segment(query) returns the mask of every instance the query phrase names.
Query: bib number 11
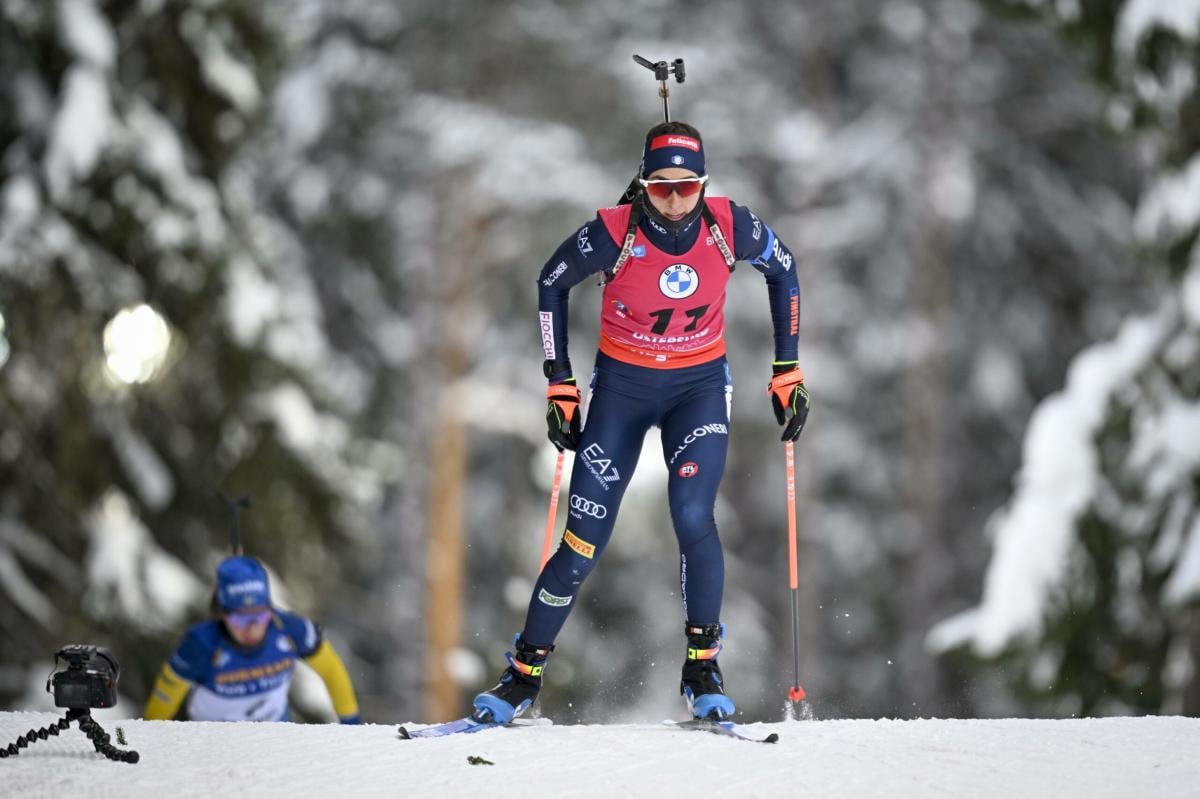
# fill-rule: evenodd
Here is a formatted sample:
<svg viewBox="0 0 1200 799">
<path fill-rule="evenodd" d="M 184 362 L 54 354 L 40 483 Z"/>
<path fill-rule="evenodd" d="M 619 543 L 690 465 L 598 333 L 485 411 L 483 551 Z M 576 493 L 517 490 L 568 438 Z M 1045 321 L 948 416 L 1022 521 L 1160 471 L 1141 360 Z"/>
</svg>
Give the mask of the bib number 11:
<svg viewBox="0 0 1200 799">
<path fill-rule="evenodd" d="M 650 312 L 650 316 L 654 317 L 656 321 L 650 331 L 656 335 L 663 335 L 669 327 L 675 308 L 667 308 Z M 697 327 L 710 305 L 706 304 L 683 312 L 692 320 L 687 326 L 683 328 L 683 332 L 693 332 Z"/>
</svg>

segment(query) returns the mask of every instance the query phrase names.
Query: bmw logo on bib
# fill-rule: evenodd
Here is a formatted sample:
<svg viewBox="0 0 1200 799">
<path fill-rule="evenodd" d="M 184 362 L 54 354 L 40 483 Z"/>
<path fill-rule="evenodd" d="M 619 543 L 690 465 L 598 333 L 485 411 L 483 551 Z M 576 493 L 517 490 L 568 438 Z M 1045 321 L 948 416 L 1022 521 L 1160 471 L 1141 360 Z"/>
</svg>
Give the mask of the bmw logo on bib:
<svg viewBox="0 0 1200 799">
<path fill-rule="evenodd" d="M 693 268 L 685 264 L 673 264 L 665 269 L 661 274 L 659 284 L 661 293 L 670 299 L 684 299 L 695 293 L 699 285 L 699 276 Z"/>
</svg>

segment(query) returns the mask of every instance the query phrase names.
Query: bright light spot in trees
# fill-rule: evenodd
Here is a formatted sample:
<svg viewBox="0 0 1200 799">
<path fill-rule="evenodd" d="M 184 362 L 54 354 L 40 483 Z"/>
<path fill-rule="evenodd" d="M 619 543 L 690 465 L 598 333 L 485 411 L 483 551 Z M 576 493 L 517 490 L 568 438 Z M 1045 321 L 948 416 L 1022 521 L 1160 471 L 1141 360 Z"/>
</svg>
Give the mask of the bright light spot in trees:
<svg viewBox="0 0 1200 799">
<path fill-rule="evenodd" d="M 144 383 L 154 378 L 165 361 L 171 339 L 171 333 L 163 317 L 148 305 L 142 304 L 121 310 L 106 326 L 103 338 L 107 369 L 113 377 L 126 384 Z"/>
</svg>

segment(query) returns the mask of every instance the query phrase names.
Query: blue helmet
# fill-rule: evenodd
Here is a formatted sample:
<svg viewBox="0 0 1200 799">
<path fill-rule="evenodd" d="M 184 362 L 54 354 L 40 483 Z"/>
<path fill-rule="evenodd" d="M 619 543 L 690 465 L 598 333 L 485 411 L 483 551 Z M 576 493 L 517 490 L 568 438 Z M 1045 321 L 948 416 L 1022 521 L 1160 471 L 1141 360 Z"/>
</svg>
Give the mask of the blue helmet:
<svg viewBox="0 0 1200 799">
<path fill-rule="evenodd" d="M 222 561 L 217 568 L 217 581 L 216 598 L 218 607 L 224 611 L 233 611 L 245 608 L 271 605 L 268 576 L 266 570 L 258 560 L 247 556 L 233 556 Z"/>
</svg>

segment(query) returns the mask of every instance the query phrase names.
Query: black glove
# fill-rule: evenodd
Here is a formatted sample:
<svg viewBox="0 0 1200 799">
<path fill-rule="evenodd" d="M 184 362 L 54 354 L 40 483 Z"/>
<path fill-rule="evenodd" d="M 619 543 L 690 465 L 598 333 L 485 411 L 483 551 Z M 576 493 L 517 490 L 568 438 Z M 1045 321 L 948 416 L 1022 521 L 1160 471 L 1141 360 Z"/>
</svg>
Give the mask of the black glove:
<svg viewBox="0 0 1200 799">
<path fill-rule="evenodd" d="M 796 440 L 802 431 L 809 413 L 810 395 L 804 384 L 804 375 L 797 365 L 789 364 L 774 364 L 774 375 L 767 388 L 767 393 L 770 398 L 777 421 L 784 429 L 781 440 L 785 442 Z"/>
<path fill-rule="evenodd" d="M 548 438 L 560 452 L 564 449 L 575 450 L 579 443 L 581 432 L 581 425 L 579 407 L 582 396 L 573 377 L 562 382 L 550 384 L 547 389 L 547 404 L 546 417 L 548 428 Z"/>
</svg>

